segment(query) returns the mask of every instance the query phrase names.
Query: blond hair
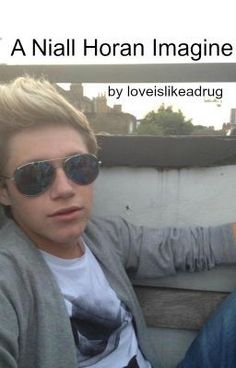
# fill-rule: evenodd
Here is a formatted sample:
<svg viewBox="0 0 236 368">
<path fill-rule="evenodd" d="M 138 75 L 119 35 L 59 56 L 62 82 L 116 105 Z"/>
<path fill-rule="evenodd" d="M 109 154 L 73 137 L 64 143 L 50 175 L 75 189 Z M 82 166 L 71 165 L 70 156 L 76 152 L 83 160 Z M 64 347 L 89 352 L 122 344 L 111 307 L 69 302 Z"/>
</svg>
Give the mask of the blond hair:
<svg viewBox="0 0 236 368">
<path fill-rule="evenodd" d="M 16 133 L 28 128 L 46 126 L 47 124 L 64 125 L 68 125 L 74 127 L 81 135 L 87 147 L 89 152 L 95 154 L 97 150 L 97 144 L 95 136 L 85 116 L 68 102 L 56 89 L 51 83 L 44 79 L 35 79 L 27 76 L 16 79 L 8 84 L 0 85 L 0 175 L 2 175 L 6 160 L 7 143 L 10 137 Z"/>
</svg>

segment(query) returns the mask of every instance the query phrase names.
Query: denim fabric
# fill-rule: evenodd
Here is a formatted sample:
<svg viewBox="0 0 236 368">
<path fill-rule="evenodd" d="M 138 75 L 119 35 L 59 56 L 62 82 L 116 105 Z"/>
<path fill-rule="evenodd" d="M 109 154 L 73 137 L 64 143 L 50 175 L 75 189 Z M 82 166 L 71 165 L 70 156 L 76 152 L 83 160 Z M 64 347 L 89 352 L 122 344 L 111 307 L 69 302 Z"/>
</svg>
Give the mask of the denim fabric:
<svg viewBox="0 0 236 368">
<path fill-rule="evenodd" d="M 227 297 L 214 314 L 203 327 L 198 335 L 189 348 L 184 359 L 178 366 L 178 368 L 236 368 L 236 290 L 228 297 Z"/>
</svg>

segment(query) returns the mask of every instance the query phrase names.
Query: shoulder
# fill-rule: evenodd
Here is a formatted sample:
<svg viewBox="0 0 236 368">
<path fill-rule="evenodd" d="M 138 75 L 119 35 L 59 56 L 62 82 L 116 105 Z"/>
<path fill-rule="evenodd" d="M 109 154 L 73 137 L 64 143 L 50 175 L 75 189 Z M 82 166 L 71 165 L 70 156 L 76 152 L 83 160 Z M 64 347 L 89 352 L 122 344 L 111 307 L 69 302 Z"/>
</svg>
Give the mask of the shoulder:
<svg viewBox="0 0 236 368">
<path fill-rule="evenodd" d="M 33 280 L 38 272 L 45 274 L 47 270 L 45 264 L 46 264 L 38 250 L 32 242 L 15 223 L 13 220 L 8 220 L 0 230 L 0 280 L 8 280 L 11 282 L 16 283 L 20 287 L 29 283 Z"/>
<path fill-rule="evenodd" d="M 26 253 L 29 258 L 33 252 L 35 254 L 35 246 L 22 230 L 21 230 L 13 220 L 8 220 L 0 230 L 0 255 L 6 254 L 10 255 L 14 258 L 21 259 L 21 256 L 26 257 Z"/>
<path fill-rule="evenodd" d="M 124 237 L 126 237 L 126 235 L 129 231 L 129 230 L 133 225 L 129 224 L 125 219 L 120 216 L 112 216 L 108 218 L 107 217 L 93 216 L 92 216 L 87 225 L 85 232 L 85 234 L 93 237 L 96 236 L 96 238 L 111 238 L 114 240 L 116 239 L 120 241 Z"/>
<path fill-rule="evenodd" d="M 111 228 L 120 228 L 126 220 L 120 216 L 111 216 L 108 218 L 109 217 L 97 216 L 92 216 L 88 222 L 88 228 L 90 228 L 92 226 L 96 227 Z"/>
</svg>

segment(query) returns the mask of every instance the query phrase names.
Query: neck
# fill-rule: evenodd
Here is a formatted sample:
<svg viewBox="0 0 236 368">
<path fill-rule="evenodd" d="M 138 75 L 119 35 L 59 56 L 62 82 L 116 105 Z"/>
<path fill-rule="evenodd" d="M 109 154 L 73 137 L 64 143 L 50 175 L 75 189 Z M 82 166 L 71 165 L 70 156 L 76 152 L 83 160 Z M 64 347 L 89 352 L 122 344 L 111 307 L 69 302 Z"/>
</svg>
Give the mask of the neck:
<svg viewBox="0 0 236 368">
<path fill-rule="evenodd" d="M 48 253 L 60 258 L 67 259 L 71 259 L 80 258 L 84 253 L 83 246 L 80 239 L 73 244 L 68 245 L 60 244 L 54 244 L 50 246 L 47 244 L 36 244 L 37 248 L 38 248 Z"/>
</svg>

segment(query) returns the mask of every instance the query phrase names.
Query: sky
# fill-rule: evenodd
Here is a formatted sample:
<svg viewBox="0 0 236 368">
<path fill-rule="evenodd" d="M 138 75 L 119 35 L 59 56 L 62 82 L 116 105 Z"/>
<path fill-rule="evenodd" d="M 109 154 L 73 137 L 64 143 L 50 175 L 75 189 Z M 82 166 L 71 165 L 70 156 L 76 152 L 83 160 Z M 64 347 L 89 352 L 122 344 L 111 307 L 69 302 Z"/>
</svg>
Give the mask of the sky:
<svg viewBox="0 0 236 368">
<path fill-rule="evenodd" d="M 158 42 L 191 43 L 207 41 L 221 44 L 230 43 L 235 46 L 235 52 L 229 57 L 222 56 L 202 57 L 200 62 L 236 62 L 236 49 L 234 1 L 201 0 L 194 2 L 183 0 L 149 0 L 145 1 L 131 0 L 104 0 L 96 1 L 88 0 L 84 1 L 74 0 L 61 1 L 37 0 L 33 1 L 25 0 L 20 1 L 10 0 L 2 3 L 0 15 L 0 63 L 15 64 L 92 64 L 99 63 L 106 64 L 133 63 L 194 62 L 188 57 L 157 57 L 151 52 L 153 39 L 157 38 Z M 177 97 L 173 98 L 147 97 L 129 97 L 124 92 L 120 99 L 108 97 L 108 104 L 112 106 L 117 103 L 122 104 L 123 111 L 133 113 L 137 118 L 141 118 L 151 110 L 157 110 L 162 103 L 173 106 L 175 110 L 181 109 L 187 119 L 192 119 L 193 124 L 202 124 L 220 129 L 223 123 L 229 121 L 231 108 L 236 107 L 236 83 L 205 85 L 201 84 L 205 88 L 222 88 L 223 94 L 221 101 L 211 102 L 205 102 L 203 98 Z M 118 55 L 105 57 L 90 55 L 84 56 L 82 52 L 82 42 L 85 38 L 91 43 L 96 38 L 101 43 L 141 43 L 145 45 L 145 55 L 140 55 L 124 57 Z M 52 56 L 32 55 L 32 39 L 36 40 L 41 44 L 45 38 L 49 44 L 50 39 L 53 45 L 58 42 L 65 43 L 67 39 L 75 39 L 77 55 L 60 57 Z M 102 92 L 108 94 L 108 85 L 85 84 L 84 89 L 87 96 L 92 97 Z M 19 51 L 10 56 L 17 38 L 22 42 L 26 56 Z M 130 85 L 130 88 L 150 88 L 161 87 L 155 81 L 147 86 L 143 84 Z M 200 84 L 191 83 L 180 87 L 187 88 L 198 88 Z M 127 89 L 128 84 L 116 85 L 110 87 Z"/>
</svg>

